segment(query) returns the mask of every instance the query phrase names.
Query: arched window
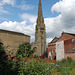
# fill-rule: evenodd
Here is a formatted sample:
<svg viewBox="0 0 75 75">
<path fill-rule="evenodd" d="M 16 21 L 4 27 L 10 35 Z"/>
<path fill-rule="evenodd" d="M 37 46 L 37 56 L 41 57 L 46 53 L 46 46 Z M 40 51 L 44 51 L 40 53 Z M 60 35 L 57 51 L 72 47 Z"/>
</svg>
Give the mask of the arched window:
<svg viewBox="0 0 75 75">
<path fill-rule="evenodd" d="M 35 53 L 37 49 L 37 48 L 38 47 L 34 47 L 33 49 Z"/>
</svg>

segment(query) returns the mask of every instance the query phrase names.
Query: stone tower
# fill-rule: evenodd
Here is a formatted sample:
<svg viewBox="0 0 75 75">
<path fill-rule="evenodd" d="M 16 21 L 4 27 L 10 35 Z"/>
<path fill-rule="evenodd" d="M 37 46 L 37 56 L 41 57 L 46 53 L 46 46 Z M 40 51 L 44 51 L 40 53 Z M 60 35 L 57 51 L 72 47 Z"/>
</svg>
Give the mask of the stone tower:
<svg viewBox="0 0 75 75">
<path fill-rule="evenodd" d="M 35 54 L 39 56 L 40 56 L 45 53 L 46 49 L 46 32 L 45 28 L 44 19 L 42 13 L 42 9 L 41 0 L 39 0 L 38 14 L 37 23 L 35 33 L 35 41 L 32 46 L 35 51 Z"/>
</svg>

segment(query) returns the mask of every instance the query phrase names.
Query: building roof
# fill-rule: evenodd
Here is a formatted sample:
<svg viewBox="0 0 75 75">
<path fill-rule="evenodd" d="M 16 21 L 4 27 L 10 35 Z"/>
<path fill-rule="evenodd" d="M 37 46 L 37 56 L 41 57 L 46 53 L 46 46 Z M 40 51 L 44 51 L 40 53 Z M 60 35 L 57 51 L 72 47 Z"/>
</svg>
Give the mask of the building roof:
<svg viewBox="0 0 75 75">
<path fill-rule="evenodd" d="M 28 35 L 26 35 L 22 33 L 13 31 L 6 30 L 0 29 L 0 33 L 2 30 L 2 32 L 6 32 L 16 34 L 21 35 L 28 36 L 31 37 Z"/>
<path fill-rule="evenodd" d="M 75 34 L 70 33 L 62 32 L 62 34 L 68 34 L 74 36 L 75 36 Z"/>
<path fill-rule="evenodd" d="M 62 35 L 66 34 L 70 36 L 75 37 L 75 34 L 64 32 L 62 32 L 60 37 L 59 38 L 57 42 L 62 41 L 60 40 L 65 40 L 70 39 L 70 37 L 66 37 Z"/>
<path fill-rule="evenodd" d="M 53 43 L 57 42 L 59 38 L 55 37 L 50 43 Z"/>
</svg>

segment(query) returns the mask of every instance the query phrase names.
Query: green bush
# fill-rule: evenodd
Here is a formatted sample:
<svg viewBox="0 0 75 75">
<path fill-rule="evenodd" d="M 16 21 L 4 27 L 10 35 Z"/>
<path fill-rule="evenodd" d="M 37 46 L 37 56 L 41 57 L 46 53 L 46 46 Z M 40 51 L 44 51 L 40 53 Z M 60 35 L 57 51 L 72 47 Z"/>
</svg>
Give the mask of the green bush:
<svg viewBox="0 0 75 75">
<path fill-rule="evenodd" d="M 36 55 L 34 55 L 33 58 L 40 58 L 40 56 Z"/>
<path fill-rule="evenodd" d="M 64 59 L 60 62 L 65 63 L 68 61 L 65 59 Z"/>
<path fill-rule="evenodd" d="M 18 50 L 16 55 L 18 56 L 25 57 L 29 57 L 34 53 L 32 49 L 31 51 L 31 44 L 27 42 L 23 42 L 25 43 L 19 45 Z"/>
<path fill-rule="evenodd" d="M 12 67 L 13 67 L 13 64 L 11 63 L 11 61 L 8 60 L 6 52 L 5 52 L 4 47 L 2 46 L 2 44 L 0 44 L 0 75 L 16 75 L 14 74 L 14 71 Z M 1 42 L 0 42 L 1 43 Z"/>
<path fill-rule="evenodd" d="M 14 60 L 13 66 L 14 64 L 14 69 L 15 75 L 26 75 L 25 72 L 25 62 L 27 61 L 22 58 L 18 58 L 15 62 Z"/>
<path fill-rule="evenodd" d="M 70 64 L 68 60 L 64 59 L 61 61 L 57 63 L 60 67 L 56 66 L 55 64 L 49 64 L 50 63 L 40 62 L 40 61 L 28 61 L 29 62 L 25 61 L 25 59 L 22 59 L 22 58 L 17 61 L 16 65 L 17 64 L 16 67 L 17 67 L 17 71 L 18 73 L 17 73 L 18 75 L 74 75 L 75 74 L 74 70 L 75 70 L 75 61 L 72 61 Z M 61 67 L 61 68 L 60 68 Z"/>
<path fill-rule="evenodd" d="M 48 58 L 48 49 L 45 53 L 45 57 Z"/>
<path fill-rule="evenodd" d="M 34 61 L 30 61 L 32 62 L 27 63 L 26 68 L 26 74 L 29 75 L 50 75 L 51 71 L 50 73 L 50 67 L 49 66 L 51 65 L 43 62 Z"/>
<path fill-rule="evenodd" d="M 71 57 L 67 57 L 68 62 L 71 63 L 72 62 L 72 58 Z"/>
</svg>

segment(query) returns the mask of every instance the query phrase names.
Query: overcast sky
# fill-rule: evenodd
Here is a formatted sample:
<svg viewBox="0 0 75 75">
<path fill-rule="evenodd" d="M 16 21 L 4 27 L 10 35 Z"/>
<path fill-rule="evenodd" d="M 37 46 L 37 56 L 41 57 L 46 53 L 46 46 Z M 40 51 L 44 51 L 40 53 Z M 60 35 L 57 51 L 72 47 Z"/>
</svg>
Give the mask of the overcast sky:
<svg viewBox="0 0 75 75">
<path fill-rule="evenodd" d="M 27 35 L 30 35 L 31 37 L 31 42 L 35 40 L 35 29 L 36 21 L 38 13 L 38 4 L 39 0 L 0 0 L 0 29 L 2 29 L 14 31 L 21 32 Z M 62 32 L 62 31 L 70 33 L 74 33 L 75 35 L 75 0 L 42 0 L 42 5 L 43 15 L 46 27 L 47 39 L 47 43 L 51 41 L 54 37 L 60 37 Z"/>
</svg>

